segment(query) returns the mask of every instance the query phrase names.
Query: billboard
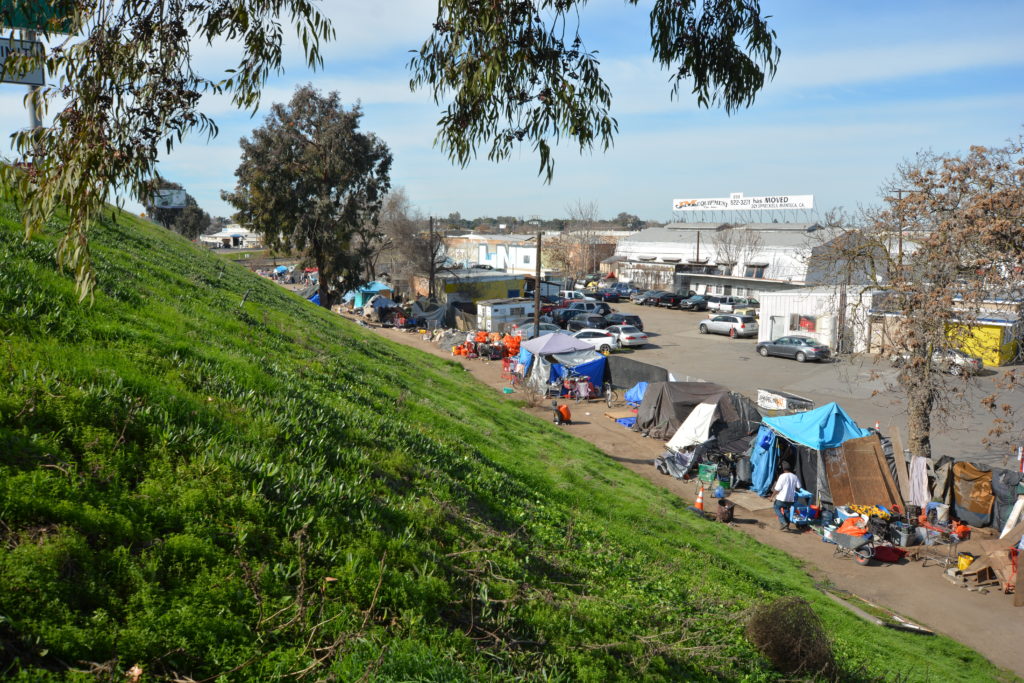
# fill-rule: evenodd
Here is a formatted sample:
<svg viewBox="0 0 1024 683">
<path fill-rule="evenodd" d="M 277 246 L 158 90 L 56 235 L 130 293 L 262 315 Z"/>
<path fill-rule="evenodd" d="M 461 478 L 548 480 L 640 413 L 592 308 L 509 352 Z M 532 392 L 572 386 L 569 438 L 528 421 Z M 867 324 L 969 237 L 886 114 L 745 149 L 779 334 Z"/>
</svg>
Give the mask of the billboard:
<svg viewBox="0 0 1024 683">
<path fill-rule="evenodd" d="M 169 189 L 163 189 L 154 191 L 152 207 L 158 209 L 181 209 L 186 207 L 186 194 L 185 190 Z"/>
<path fill-rule="evenodd" d="M 8 73 L 5 69 L 7 59 L 9 55 L 40 56 L 43 52 L 43 44 L 38 41 L 27 41 L 4 37 L 0 41 L 0 82 L 37 86 L 45 85 L 45 78 L 43 64 L 39 65 L 30 71 L 21 73 Z"/>
<path fill-rule="evenodd" d="M 733 193 L 727 198 L 712 198 L 678 199 L 673 200 L 673 211 L 746 211 L 769 210 L 811 210 L 814 206 L 813 195 L 787 195 L 744 197 L 742 193 Z"/>
</svg>

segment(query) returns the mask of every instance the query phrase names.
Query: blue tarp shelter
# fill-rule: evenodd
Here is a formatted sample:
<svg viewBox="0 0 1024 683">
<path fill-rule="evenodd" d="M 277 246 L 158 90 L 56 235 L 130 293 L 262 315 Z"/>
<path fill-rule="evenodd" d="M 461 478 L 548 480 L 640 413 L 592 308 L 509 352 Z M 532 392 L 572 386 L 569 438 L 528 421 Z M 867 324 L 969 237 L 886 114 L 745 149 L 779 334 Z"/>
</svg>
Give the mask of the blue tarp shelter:
<svg viewBox="0 0 1024 683">
<path fill-rule="evenodd" d="M 389 299 L 392 291 L 392 286 L 386 283 L 375 281 L 366 284 L 353 291 L 353 307 L 360 308 L 365 306 L 372 297 L 377 294 L 381 294 Z"/>
<path fill-rule="evenodd" d="M 848 440 L 868 436 L 870 432 L 857 426 L 854 420 L 837 404 L 833 402 L 809 411 L 787 416 L 763 418 L 762 422 L 787 439 L 816 450 L 837 447 Z"/>
<path fill-rule="evenodd" d="M 820 451 L 838 447 L 849 440 L 868 436 L 871 432 L 858 426 L 852 418 L 837 404 L 833 402 L 809 411 L 787 416 L 763 418 L 761 426 L 751 448 L 752 488 L 761 495 L 767 495 L 773 483 L 780 452 L 779 436 L 796 445 L 787 456 L 805 488 L 825 496 L 829 493 Z"/>
<path fill-rule="evenodd" d="M 563 379 L 567 373 L 567 367 L 571 367 L 576 374 L 588 377 L 593 384 L 599 388 L 603 385 L 607 360 L 602 354 L 597 358 L 573 365 L 568 365 L 561 363 L 555 363 L 551 365 L 551 372 L 549 382 L 551 382 Z"/>
<path fill-rule="evenodd" d="M 307 299 L 311 302 L 319 306 L 320 304 L 320 297 L 319 292 L 317 292 Z"/>
</svg>

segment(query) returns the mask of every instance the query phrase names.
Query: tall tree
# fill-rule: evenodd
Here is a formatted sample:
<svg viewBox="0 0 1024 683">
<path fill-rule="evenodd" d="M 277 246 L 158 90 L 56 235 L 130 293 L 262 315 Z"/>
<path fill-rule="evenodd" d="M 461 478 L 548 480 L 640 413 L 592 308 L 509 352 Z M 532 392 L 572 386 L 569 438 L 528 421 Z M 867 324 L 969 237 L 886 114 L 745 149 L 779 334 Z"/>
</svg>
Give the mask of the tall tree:
<svg viewBox="0 0 1024 683">
<path fill-rule="evenodd" d="M 964 157 L 923 154 L 901 166 L 885 188 L 885 207 L 862 214 L 845 236 L 833 241 L 829 253 L 838 281 L 859 282 L 869 275 L 869 288 L 884 290 L 881 306 L 889 315 L 884 340 L 891 354 L 902 361 L 897 378 L 907 404 L 909 448 L 914 455 L 930 457 L 932 427 L 944 424 L 969 397 L 965 386 L 973 380 L 969 372 L 952 379 L 943 372 L 942 349 L 955 348 L 979 352 L 974 330 L 981 319 L 995 313 L 1000 301 L 1021 301 L 1024 296 L 1024 138 L 1019 138 L 998 149 L 974 147 Z M 990 396 L 985 405 L 995 408 L 995 398 Z"/>
<path fill-rule="evenodd" d="M 237 209 L 236 220 L 262 234 L 267 244 L 277 248 L 305 251 L 319 270 L 320 303 L 329 308 L 338 289 L 346 290 L 365 280 L 366 245 L 373 242 L 381 205 L 390 185 L 389 173 L 392 159 L 388 146 L 372 134 L 360 132 L 361 107 L 345 110 L 336 91 L 324 96 L 309 85 L 298 88 L 288 105 L 274 104 L 263 125 L 252 132 L 252 137 L 241 139 L 242 159 L 236 174 L 238 182 L 234 193 L 224 193 L 224 198 Z"/>
</svg>

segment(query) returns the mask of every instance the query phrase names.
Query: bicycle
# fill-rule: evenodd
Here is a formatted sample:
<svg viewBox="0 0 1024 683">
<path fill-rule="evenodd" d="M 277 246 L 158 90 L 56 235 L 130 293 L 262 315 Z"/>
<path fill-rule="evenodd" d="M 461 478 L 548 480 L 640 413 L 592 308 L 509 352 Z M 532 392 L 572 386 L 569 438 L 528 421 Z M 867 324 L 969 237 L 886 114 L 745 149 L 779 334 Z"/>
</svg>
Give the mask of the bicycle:
<svg viewBox="0 0 1024 683">
<path fill-rule="evenodd" d="M 566 391 L 569 398 L 574 398 L 577 405 L 585 400 L 589 402 L 593 398 L 603 398 L 609 408 L 618 400 L 618 395 L 610 382 L 604 382 L 599 390 L 589 377 L 577 374 L 570 370 L 563 382 L 563 387 Z"/>
</svg>

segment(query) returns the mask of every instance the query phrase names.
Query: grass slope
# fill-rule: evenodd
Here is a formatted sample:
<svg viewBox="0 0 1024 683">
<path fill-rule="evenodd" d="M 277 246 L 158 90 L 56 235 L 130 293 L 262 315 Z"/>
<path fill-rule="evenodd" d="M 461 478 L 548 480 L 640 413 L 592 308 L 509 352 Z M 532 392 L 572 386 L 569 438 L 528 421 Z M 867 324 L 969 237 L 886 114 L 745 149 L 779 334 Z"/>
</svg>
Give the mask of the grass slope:
<svg viewBox="0 0 1024 683">
<path fill-rule="evenodd" d="M 630 474 L 591 446 L 533 418 L 466 376 L 460 366 L 387 342 L 165 232 L 123 214 L 95 227 L 91 240 L 101 288 L 92 307 L 77 305 L 71 280 L 54 269 L 52 236 L 23 245 L 15 210 L 0 205 L 0 610 L 0 675 L 16 680 L 123 679 L 123 671 L 139 663 L 148 681 L 179 677 L 240 681 L 280 677 L 345 680 L 774 680 L 778 677 L 743 636 L 743 611 L 782 595 L 804 595 L 824 620 L 848 680 L 992 680 L 1002 676 L 979 655 L 945 638 L 923 638 L 870 627 L 819 595 L 794 560 L 733 530 L 697 519 L 675 498 Z"/>
</svg>

